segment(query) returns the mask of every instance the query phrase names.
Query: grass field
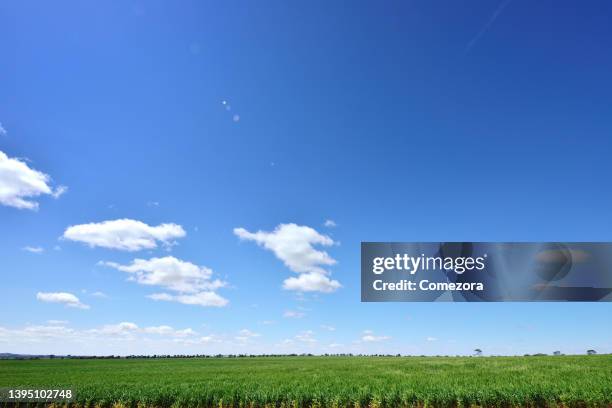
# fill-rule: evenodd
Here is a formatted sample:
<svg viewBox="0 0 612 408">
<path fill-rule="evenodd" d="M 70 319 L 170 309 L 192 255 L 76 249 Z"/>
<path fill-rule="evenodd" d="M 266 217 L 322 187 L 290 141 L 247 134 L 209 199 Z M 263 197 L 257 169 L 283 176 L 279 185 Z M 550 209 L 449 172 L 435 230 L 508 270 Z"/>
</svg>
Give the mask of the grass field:
<svg viewBox="0 0 612 408">
<path fill-rule="evenodd" d="M 298 357 L 219 359 L 53 360 L 0 361 L 0 386 L 24 388 L 72 387 L 77 393 L 75 405 L 110 406 L 120 402 L 123 406 L 250 407 L 412 407 L 436 406 L 445 407 L 493 406 L 498 407 L 523 406 L 612 407 L 612 355 L 591 356 L 454 358 L 436 357 Z"/>
</svg>

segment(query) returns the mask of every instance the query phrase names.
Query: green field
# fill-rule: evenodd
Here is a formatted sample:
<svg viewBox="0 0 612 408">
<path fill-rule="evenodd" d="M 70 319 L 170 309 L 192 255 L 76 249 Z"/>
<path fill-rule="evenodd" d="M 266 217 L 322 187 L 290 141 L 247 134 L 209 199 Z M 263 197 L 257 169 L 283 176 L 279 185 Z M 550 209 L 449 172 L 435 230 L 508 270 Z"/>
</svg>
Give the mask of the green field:
<svg viewBox="0 0 612 408">
<path fill-rule="evenodd" d="M 503 407 L 522 406 L 612 407 L 612 355 L 589 356 L 453 358 L 439 357 L 295 357 L 245 358 L 97 360 L 56 360 L 0 361 L 0 386 L 26 388 L 72 387 L 78 394 L 74 405 L 83 406 L 150 406 L 159 407 L 182 406 L 197 407 L 422 407 L 429 406 L 452 407 L 487 406 Z"/>
</svg>

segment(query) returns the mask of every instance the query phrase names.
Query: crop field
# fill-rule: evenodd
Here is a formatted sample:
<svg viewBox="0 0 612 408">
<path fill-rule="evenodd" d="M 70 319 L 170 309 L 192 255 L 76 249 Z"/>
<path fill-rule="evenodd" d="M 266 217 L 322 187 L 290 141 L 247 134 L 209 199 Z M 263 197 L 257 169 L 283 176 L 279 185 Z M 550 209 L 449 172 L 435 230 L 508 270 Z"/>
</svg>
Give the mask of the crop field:
<svg viewBox="0 0 612 408">
<path fill-rule="evenodd" d="M 490 357 L 300 357 L 174 359 L 68 360 L 52 360 L 0 361 L 0 387 L 33 388 L 73 388 L 77 394 L 72 406 L 107 407 L 297 407 L 515 407 L 519 406 L 542 407 L 612 407 L 612 355 L 592 356 Z"/>
</svg>

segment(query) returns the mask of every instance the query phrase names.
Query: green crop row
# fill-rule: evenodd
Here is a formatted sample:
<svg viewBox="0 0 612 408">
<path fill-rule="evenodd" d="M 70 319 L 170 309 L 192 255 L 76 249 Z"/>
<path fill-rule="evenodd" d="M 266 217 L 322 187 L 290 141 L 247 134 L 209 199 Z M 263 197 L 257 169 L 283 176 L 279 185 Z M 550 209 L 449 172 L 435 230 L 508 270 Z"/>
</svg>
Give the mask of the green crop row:
<svg viewBox="0 0 612 408">
<path fill-rule="evenodd" d="M 321 407 L 382 408 L 405 407 L 612 407 L 612 355 L 589 356 L 463 358 L 425 357 L 287 357 L 216 359 L 53 360 L 0 361 L 0 386 L 22 388 L 72 388 L 77 396 L 72 406 L 93 407 L 259 407 L 292 408 Z"/>
</svg>

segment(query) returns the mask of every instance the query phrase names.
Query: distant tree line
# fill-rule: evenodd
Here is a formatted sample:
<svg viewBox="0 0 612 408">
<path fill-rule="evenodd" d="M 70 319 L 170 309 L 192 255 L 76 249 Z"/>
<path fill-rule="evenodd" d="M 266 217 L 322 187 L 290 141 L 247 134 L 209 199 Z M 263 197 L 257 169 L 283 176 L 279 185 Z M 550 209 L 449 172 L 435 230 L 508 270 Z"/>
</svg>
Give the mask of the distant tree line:
<svg viewBox="0 0 612 408">
<path fill-rule="evenodd" d="M 292 353 L 290 354 L 216 354 L 212 355 L 208 354 L 165 354 L 143 355 L 129 355 L 125 356 L 113 355 L 30 355 L 8 354 L 0 355 L 0 359 L 26 360 L 49 359 L 166 359 L 170 358 L 177 359 L 191 359 L 195 358 L 204 359 L 218 359 L 223 358 L 227 359 L 238 358 L 287 357 L 314 357 L 319 355 L 308 353 Z M 393 357 L 429 357 L 424 355 L 420 355 L 384 354 L 364 354 L 342 353 L 332 354 L 326 353 L 319 356 L 329 357 L 385 357 L 389 358 Z M 436 355 L 431 357 L 467 357 L 463 355 Z M 534 356 L 546 356 L 549 354 L 543 353 L 537 353 L 535 354 L 524 354 L 525 357 Z M 482 356 L 482 350 L 475 348 L 473 356 Z M 594 355 L 598 353 L 594 350 L 590 349 L 586 351 L 586 355 Z M 558 356 L 564 355 L 559 351 L 554 351 L 551 355 Z M 497 357 L 495 354 L 490 357 Z"/>
</svg>

